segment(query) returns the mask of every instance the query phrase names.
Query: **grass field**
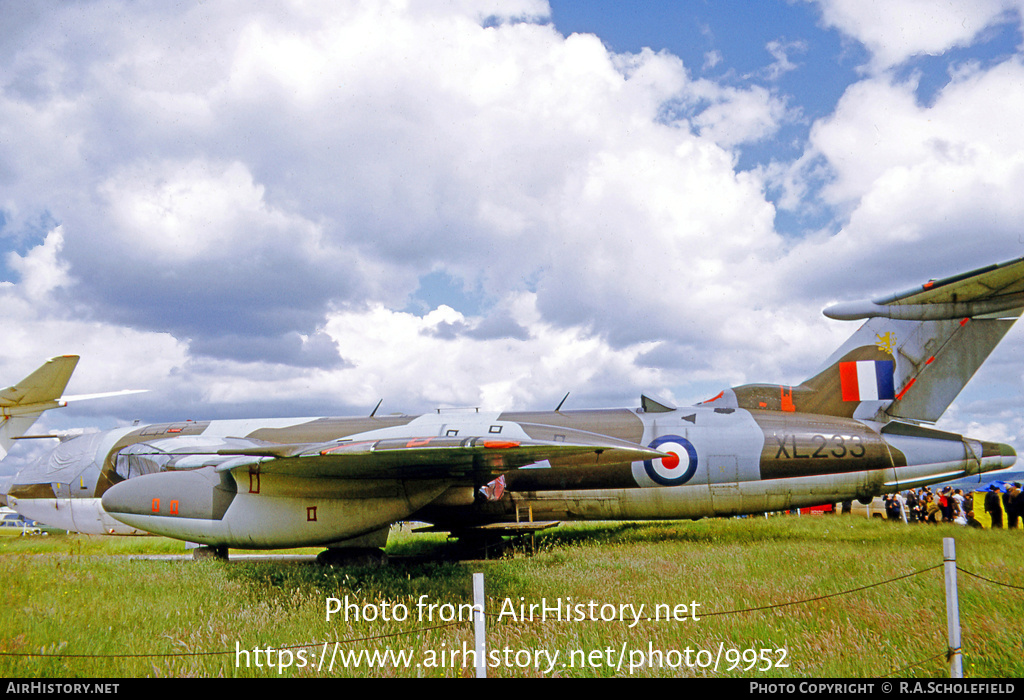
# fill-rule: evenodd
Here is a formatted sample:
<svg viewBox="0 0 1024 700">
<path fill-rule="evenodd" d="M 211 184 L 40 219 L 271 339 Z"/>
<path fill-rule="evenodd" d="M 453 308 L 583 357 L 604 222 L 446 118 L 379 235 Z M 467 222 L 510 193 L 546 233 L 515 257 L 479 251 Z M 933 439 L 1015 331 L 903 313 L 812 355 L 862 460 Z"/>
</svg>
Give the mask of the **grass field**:
<svg viewBox="0 0 1024 700">
<path fill-rule="evenodd" d="M 0 614 L 0 673 L 5 677 L 274 676 L 472 676 L 472 659 L 462 657 L 463 644 L 473 649 L 472 623 L 451 621 L 459 606 L 471 603 L 472 573 L 485 573 L 491 676 L 592 676 L 946 677 L 946 621 L 942 561 L 942 537 L 956 539 L 965 676 L 974 677 L 1024 677 L 1024 531 L 973 531 L 955 526 L 908 526 L 847 516 L 779 517 L 657 523 L 565 525 L 538 538 L 538 552 L 489 561 L 447 562 L 445 537 L 394 532 L 388 550 L 393 562 L 384 567 L 324 568 L 308 563 L 133 560 L 125 554 L 183 554 L 183 543 L 159 538 L 108 538 L 60 535 L 0 539 L 0 579 L 5 586 Z M 546 604 L 563 612 L 522 622 L 507 614 Z M 328 597 L 349 602 L 349 612 L 324 619 Z M 669 608 L 680 619 L 649 619 Z M 609 621 L 621 612 L 628 621 Z M 400 652 L 408 656 L 369 657 Z"/>
</svg>

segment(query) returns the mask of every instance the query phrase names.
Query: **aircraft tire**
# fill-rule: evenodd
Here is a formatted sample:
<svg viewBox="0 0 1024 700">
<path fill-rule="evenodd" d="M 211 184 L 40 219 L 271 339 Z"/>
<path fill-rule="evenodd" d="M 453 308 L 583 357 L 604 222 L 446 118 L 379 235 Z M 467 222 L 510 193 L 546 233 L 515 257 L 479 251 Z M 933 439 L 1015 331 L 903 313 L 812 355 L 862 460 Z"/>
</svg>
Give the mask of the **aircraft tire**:
<svg viewBox="0 0 1024 700">
<path fill-rule="evenodd" d="M 212 559 L 222 561 L 228 561 L 228 547 L 224 546 L 200 546 L 193 551 L 193 561 Z"/>
<path fill-rule="evenodd" d="M 384 550 L 377 548 L 328 548 L 317 555 L 317 564 L 324 566 L 382 566 L 387 563 L 388 557 Z"/>
</svg>

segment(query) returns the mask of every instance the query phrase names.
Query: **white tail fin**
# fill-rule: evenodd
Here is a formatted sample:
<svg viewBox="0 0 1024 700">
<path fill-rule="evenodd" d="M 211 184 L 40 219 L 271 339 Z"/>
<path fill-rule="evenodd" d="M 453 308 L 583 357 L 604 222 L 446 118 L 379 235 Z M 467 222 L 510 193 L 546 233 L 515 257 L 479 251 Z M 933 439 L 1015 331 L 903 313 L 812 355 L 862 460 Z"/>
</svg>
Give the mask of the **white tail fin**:
<svg viewBox="0 0 1024 700">
<path fill-rule="evenodd" d="M 14 440 L 26 433 L 44 411 L 66 405 L 61 400 L 63 392 L 79 360 L 79 356 L 67 355 L 52 358 L 23 380 L 14 385 L 0 391 L 0 412 L 2 420 L 0 424 L 0 459 L 6 456 L 12 445 Z"/>
</svg>

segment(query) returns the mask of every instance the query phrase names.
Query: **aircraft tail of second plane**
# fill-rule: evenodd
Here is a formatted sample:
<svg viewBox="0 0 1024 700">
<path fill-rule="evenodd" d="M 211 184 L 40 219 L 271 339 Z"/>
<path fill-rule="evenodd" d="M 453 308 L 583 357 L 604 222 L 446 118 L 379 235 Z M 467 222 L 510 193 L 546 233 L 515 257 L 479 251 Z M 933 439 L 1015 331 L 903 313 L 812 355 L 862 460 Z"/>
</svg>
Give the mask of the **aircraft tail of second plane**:
<svg viewBox="0 0 1024 700">
<path fill-rule="evenodd" d="M 80 358 L 74 355 L 66 355 L 52 358 L 17 384 L 0 390 L 0 454 L 0 459 L 6 456 L 15 440 L 26 434 L 44 411 L 64 405 L 61 401 L 62 394 Z"/>
</svg>

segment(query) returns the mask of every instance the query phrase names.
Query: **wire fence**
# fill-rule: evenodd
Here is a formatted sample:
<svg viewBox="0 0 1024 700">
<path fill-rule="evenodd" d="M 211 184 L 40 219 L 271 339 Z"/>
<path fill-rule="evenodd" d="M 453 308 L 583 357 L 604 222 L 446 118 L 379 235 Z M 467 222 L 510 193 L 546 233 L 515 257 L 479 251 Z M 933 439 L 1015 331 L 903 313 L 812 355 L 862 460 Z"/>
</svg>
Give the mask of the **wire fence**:
<svg viewBox="0 0 1024 700">
<path fill-rule="evenodd" d="M 853 595 L 870 589 L 892 585 L 901 581 L 926 574 L 945 567 L 944 563 L 840 591 L 798 599 L 728 610 L 701 611 L 701 617 L 731 616 L 770 611 L 788 607 L 814 604 L 821 601 Z M 139 653 L 81 654 L 56 652 L 0 652 L 0 658 L 29 657 L 47 659 L 167 659 L 238 655 L 238 648 L 224 650 Z M 354 637 L 340 640 L 314 641 L 289 645 L 275 645 L 277 650 L 297 650 L 323 647 L 325 654 L 331 644 L 335 650 L 342 645 L 355 645 L 417 636 L 427 632 L 468 626 L 474 623 L 461 619 L 434 625 L 412 627 L 391 633 Z M 940 659 L 950 660 L 954 654 L 959 654 L 961 649 L 952 645 L 947 649 L 885 673 L 880 678 L 899 676 L 909 670 L 930 664 Z M 957 565 L 954 570 L 984 584 L 1010 591 L 1024 591 L 1024 586 L 996 580 Z M 545 621 L 532 619 L 504 620 L 499 613 L 483 613 L 478 617 L 499 621 L 504 624 L 544 625 Z M 641 621 L 653 622 L 658 620 L 653 617 L 619 617 L 601 618 L 603 622 L 636 624 Z M 480 600 L 473 604 L 484 609 L 481 584 Z"/>
</svg>

